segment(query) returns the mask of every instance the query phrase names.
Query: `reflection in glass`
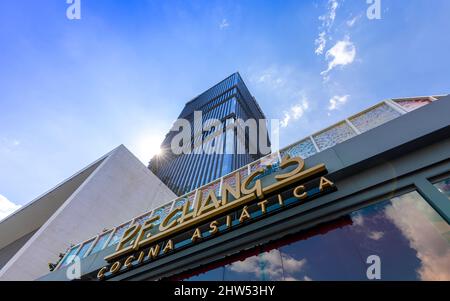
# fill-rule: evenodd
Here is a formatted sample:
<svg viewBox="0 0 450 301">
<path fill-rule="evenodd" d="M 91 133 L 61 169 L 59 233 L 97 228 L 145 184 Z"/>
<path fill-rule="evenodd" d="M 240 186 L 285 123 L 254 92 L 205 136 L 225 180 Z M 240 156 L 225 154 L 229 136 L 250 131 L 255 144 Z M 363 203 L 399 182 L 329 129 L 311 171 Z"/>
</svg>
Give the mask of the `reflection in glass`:
<svg viewBox="0 0 450 301">
<path fill-rule="evenodd" d="M 223 267 L 218 267 L 220 268 L 213 269 L 208 271 L 204 273 L 201 273 L 197 275 L 196 275 L 184 280 L 191 281 L 219 281 L 223 280 Z"/>
<path fill-rule="evenodd" d="M 78 245 L 73 247 L 68 251 L 68 252 L 64 258 L 62 263 L 61 264 L 59 268 L 60 268 L 64 267 L 73 262 L 74 259 L 73 256 L 76 255 L 80 246 Z"/>
<path fill-rule="evenodd" d="M 446 179 L 441 181 L 433 185 L 450 200 L 450 178 L 448 178 Z"/>
<path fill-rule="evenodd" d="M 81 258 L 82 258 L 86 255 L 87 252 L 91 247 L 95 239 L 93 239 L 89 241 L 84 243 L 83 244 L 81 248 L 79 253 L 77 255 Z"/>
<path fill-rule="evenodd" d="M 90 253 L 91 254 L 97 253 L 97 252 L 101 251 L 104 247 L 107 241 L 111 234 L 111 231 L 101 234 L 95 245 Z"/>
<path fill-rule="evenodd" d="M 125 224 L 116 228 L 112 237 L 108 244 L 108 247 L 117 244 L 125 231 L 130 226 L 131 222 L 129 222 Z"/>
<path fill-rule="evenodd" d="M 381 264 L 381 280 L 450 280 L 450 227 L 442 218 L 417 192 L 413 191 L 404 195 L 370 205 L 355 211 L 339 219 L 298 234 L 294 237 L 266 246 L 264 251 L 246 257 L 230 260 L 221 267 L 188 279 L 191 280 L 334 280 L 367 280 L 366 272 L 369 265 L 365 262 L 370 255 L 380 256 Z"/>
</svg>

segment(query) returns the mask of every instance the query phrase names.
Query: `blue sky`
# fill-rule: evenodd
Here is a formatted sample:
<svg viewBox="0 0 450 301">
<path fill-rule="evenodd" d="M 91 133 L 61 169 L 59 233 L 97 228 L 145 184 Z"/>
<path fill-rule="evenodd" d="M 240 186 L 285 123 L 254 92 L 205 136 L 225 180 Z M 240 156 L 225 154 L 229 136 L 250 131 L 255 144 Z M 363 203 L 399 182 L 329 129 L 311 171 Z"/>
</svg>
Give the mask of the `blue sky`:
<svg viewBox="0 0 450 301">
<path fill-rule="evenodd" d="M 81 0 L 81 20 L 68 20 L 66 16 L 66 0 L 1 0 L 0 8 L 0 216 L 28 202 L 120 144 L 124 144 L 146 164 L 187 101 L 235 71 L 239 71 L 269 119 L 281 119 L 280 146 L 287 145 L 386 98 L 450 93 L 448 50 L 450 46 L 450 0 L 381 0 L 381 20 L 369 20 L 366 15 L 368 5 L 365 0 L 267 1 L 216 1 L 85 0 Z"/>
</svg>

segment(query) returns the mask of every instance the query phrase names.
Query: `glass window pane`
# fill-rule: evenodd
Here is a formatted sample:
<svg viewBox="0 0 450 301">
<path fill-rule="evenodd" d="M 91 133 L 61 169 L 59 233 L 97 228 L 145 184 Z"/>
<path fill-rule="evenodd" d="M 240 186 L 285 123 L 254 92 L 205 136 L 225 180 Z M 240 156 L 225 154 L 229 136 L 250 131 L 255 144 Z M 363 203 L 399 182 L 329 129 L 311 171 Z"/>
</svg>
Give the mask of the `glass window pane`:
<svg viewBox="0 0 450 301">
<path fill-rule="evenodd" d="M 62 268 L 73 262 L 73 255 L 75 255 L 77 253 L 80 246 L 81 245 L 77 245 L 77 246 L 72 247 L 68 252 L 64 258 L 62 263 L 61 264 L 59 268 Z"/>
<path fill-rule="evenodd" d="M 131 222 L 129 222 L 123 225 L 118 227 L 114 233 L 109 243 L 108 242 L 108 247 L 114 245 L 118 243 L 124 232 L 130 226 Z"/>
<path fill-rule="evenodd" d="M 233 263 L 226 266 L 225 265 L 224 280 L 237 281 L 241 280 L 244 281 L 276 281 L 283 280 L 284 278 L 280 253 L 277 249 L 273 249 L 273 250 L 249 257 L 242 261 L 236 261 Z"/>
<path fill-rule="evenodd" d="M 81 248 L 79 253 L 77 254 L 80 258 L 84 258 L 88 250 L 89 250 L 93 243 L 95 239 L 93 239 L 89 241 L 84 243 Z"/>
<path fill-rule="evenodd" d="M 450 280 L 450 227 L 417 192 L 412 192 L 402 196 L 366 207 L 350 214 L 351 224 L 319 236 L 295 243 L 287 247 L 282 247 L 281 251 L 297 259 L 306 259 L 305 269 L 297 271 L 291 275 L 298 279 L 305 276 L 314 280 L 348 279 L 367 280 L 366 273 L 367 266 L 365 262 L 369 255 L 378 255 L 381 261 L 382 280 Z"/>
<path fill-rule="evenodd" d="M 183 280 L 188 281 L 222 281 L 223 279 L 223 273 L 224 267 L 218 267 L 220 268 L 213 269 L 203 273 L 201 273 L 197 275 L 192 276 L 186 279 Z"/>
<path fill-rule="evenodd" d="M 368 256 L 377 255 L 381 262 L 381 280 L 450 280 L 450 227 L 442 218 L 417 192 L 413 191 L 404 195 L 373 204 L 352 212 L 338 219 L 297 234 L 295 237 L 279 241 L 266 247 L 268 251 L 242 258 L 224 266 L 224 280 L 367 280 Z"/>
<path fill-rule="evenodd" d="M 441 181 L 433 185 L 450 200 L 450 178 L 448 178 L 446 179 Z"/>
<path fill-rule="evenodd" d="M 111 235 L 111 231 L 108 231 L 100 236 L 92 250 L 90 254 L 92 254 L 96 253 L 100 251 L 104 248 L 106 242 L 110 236 Z"/>
</svg>

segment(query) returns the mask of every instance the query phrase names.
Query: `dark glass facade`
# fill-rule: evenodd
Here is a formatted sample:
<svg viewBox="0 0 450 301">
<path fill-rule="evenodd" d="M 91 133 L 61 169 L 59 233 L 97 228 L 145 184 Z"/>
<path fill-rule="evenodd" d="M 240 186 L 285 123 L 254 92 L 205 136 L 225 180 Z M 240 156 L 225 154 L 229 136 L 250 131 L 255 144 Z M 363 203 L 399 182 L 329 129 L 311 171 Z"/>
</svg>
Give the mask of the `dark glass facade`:
<svg viewBox="0 0 450 301">
<path fill-rule="evenodd" d="M 179 133 L 173 130 L 167 134 L 161 146 L 163 154 L 152 159 L 149 167 L 162 181 L 178 195 L 182 195 L 235 170 L 261 157 L 261 152 L 259 148 L 255 154 L 250 154 L 248 142 L 242 142 L 236 134 L 237 128 L 232 124 L 238 119 L 245 121 L 252 119 L 257 121 L 266 118 L 255 99 L 248 90 L 239 73 L 235 73 L 230 76 L 187 103 L 178 118 L 188 120 L 191 125 L 192 154 L 175 155 L 171 150 L 171 144 L 172 138 Z M 213 119 L 220 120 L 225 127 L 213 130 L 215 134 L 220 131 L 219 139 L 222 143 L 223 148 L 221 153 L 210 153 L 198 151 L 197 145 L 201 145 L 201 141 L 205 141 L 212 132 L 195 133 L 194 111 L 202 111 L 202 125 L 206 120 Z M 244 154 L 238 154 L 238 146 L 246 150 Z M 233 131 L 232 136 L 228 131 Z"/>
<path fill-rule="evenodd" d="M 376 203 L 350 213 L 339 219 L 321 226 L 311 231 L 304 232 L 284 240 L 252 250 L 243 255 L 179 276 L 177 279 L 192 280 L 227 280 L 231 281 L 246 280 L 271 281 L 288 280 L 367 280 L 368 257 L 375 254 L 380 258 L 381 280 L 450 280 L 450 226 L 415 190 L 394 198 Z"/>
</svg>

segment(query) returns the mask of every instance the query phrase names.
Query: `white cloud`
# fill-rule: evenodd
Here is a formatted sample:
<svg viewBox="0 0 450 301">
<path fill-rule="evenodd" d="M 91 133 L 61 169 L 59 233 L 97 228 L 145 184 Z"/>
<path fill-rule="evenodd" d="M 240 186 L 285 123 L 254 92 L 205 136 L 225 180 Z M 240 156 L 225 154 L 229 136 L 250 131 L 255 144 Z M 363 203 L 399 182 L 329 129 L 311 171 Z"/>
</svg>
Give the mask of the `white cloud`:
<svg viewBox="0 0 450 301">
<path fill-rule="evenodd" d="M 219 28 L 222 29 L 229 27 L 229 23 L 228 23 L 227 19 L 224 18 L 220 24 L 219 23 Z"/>
<path fill-rule="evenodd" d="M 286 80 L 280 75 L 279 76 L 280 71 L 276 67 L 272 67 L 263 71 L 261 75 L 260 75 L 256 78 L 256 82 L 259 83 L 267 85 L 268 87 L 272 89 L 276 89 L 281 87 L 285 84 Z"/>
<path fill-rule="evenodd" d="M 284 117 L 282 121 L 280 122 L 280 126 L 284 128 L 288 126 L 290 120 L 297 120 L 303 116 L 305 112 L 309 107 L 309 103 L 308 99 L 304 96 L 302 96 L 301 100 L 297 103 L 292 106 L 291 106 L 289 110 L 284 112 Z"/>
<path fill-rule="evenodd" d="M 363 218 L 362 214 L 358 213 L 356 214 L 351 217 L 352 219 L 352 221 L 355 225 L 362 226 L 364 225 L 364 216 Z"/>
<path fill-rule="evenodd" d="M 269 95 L 267 96 L 271 98 L 271 101 L 276 102 L 282 109 L 277 119 L 281 128 L 286 128 L 290 122 L 297 120 L 301 118 L 306 118 L 305 113 L 312 109 L 306 91 L 302 89 L 307 78 L 307 77 L 291 66 L 285 65 L 286 66 L 273 65 L 253 73 L 249 80 L 256 85 L 259 89 L 263 89 L 263 94 Z"/>
<path fill-rule="evenodd" d="M 318 37 L 315 41 L 316 48 L 315 51 L 316 54 L 319 55 L 323 54 L 324 48 L 325 50 L 327 40 L 326 33 L 324 31 L 320 33 Z"/>
<path fill-rule="evenodd" d="M 446 280 L 450 279 L 450 248 L 448 242 L 444 237 L 450 231 L 450 227 L 445 221 L 438 217 L 437 213 L 428 205 L 416 191 L 393 199 L 392 204 L 385 209 L 385 213 L 391 222 L 395 224 L 409 242 L 409 246 L 415 250 L 417 258 L 420 259 L 420 266 L 416 271 L 421 280 L 427 281 Z"/>
<path fill-rule="evenodd" d="M 327 5 L 328 5 L 327 9 L 327 13 L 319 17 L 320 18 L 318 19 L 322 21 L 322 25 L 327 28 L 331 28 L 335 20 L 336 16 L 336 11 L 339 5 L 338 1 L 336 0 L 329 0 Z"/>
<path fill-rule="evenodd" d="M 319 19 L 321 21 L 321 25 L 319 28 L 320 32 L 318 37 L 315 41 L 316 48 L 315 51 L 316 54 L 319 55 L 323 54 L 328 39 L 328 35 L 334 23 L 336 16 L 336 11 L 339 5 L 338 0 L 329 0 L 327 6 L 327 10 L 326 14 L 320 16 Z"/>
<path fill-rule="evenodd" d="M 21 205 L 19 205 L 15 204 L 7 199 L 7 198 L 0 194 L 0 220 L 2 220 L 21 207 Z"/>
<path fill-rule="evenodd" d="M 321 75 L 325 76 L 333 69 L 338 66 L 344 66 L 350 64 L 355 60 L 356 54 L 356 47 L 347 35 L 343 40 L 338 41 L 333 47 L 326 52 L 326 58 L 329 62 L 328 63 L 328 69 L 322 72 L 321 71 Z"/>
<path fill-rule="evenodd" d="M 235 262 L 230 265 L 230 270 L 237 273 L 249 273 L 254 274 L 257 278 L 266 277 L 270 280 L 276 281 L 281 280 L 294 281 L 298 280 L 292 274 L 301 272 L 304 268 L 307 262 L 305 258 L 298 260 L 286 254 L 282 253 L 279 250 L 275 249 L 257 256 L 253 256 L 248 258 L 243 261 L 239 261 Z M 305 276 L 305 280 L 309 279 L 309 277 Z M 261 263 L 264 263 L 263 269 Z"/>
<path fill-rule="evenodd" d="M 383 239 L 384 234 L 383 232 L 377 231 L 373 231 L 369 233 L 368 237 L 373 240 L 377 241 L 381 239 L 382 237 Z"/>
<path fill-rule="evenodd" d="M 346 95 L 342 96 L 334 95 L 329 101 L 329 103 L 328 110 L 331 111 L 338 109 L 348 102 L 350 95 Z"/>
<path fill-rule="evenodd" d="M 281 127 L 287 127 L 288 123 L 289 123 L 290 119 L 291 118 L 289 113 L 288 112 L 284 112 L 284 116 L 283 121 L 282 119 L 280 123 Z"/>
<path fill-rule="evenodd" d="M 359 16 L 356 16 L 353 18 L 346 21 L 347 26 L 349 27 L 353 27 L 358 19 L 362 16 L 361 15 L 357 15 Z"/>
</svg>

